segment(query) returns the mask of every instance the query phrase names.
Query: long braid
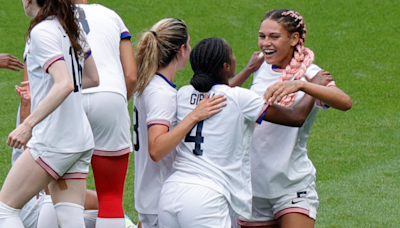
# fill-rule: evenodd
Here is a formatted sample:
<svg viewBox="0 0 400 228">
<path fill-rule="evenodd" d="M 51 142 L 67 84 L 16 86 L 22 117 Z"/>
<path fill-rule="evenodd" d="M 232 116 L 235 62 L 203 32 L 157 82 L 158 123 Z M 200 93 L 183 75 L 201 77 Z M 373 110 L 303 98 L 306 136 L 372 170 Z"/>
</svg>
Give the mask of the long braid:
<svg viewBox="0 0 400 228">
<path fill-rule="evenodd" d="M 306 26 L 303 17 L 297 12 L 285 9 L 279 10 L 272 10 L 267 13 L 263 20 L 268 19 L 272 19 L 276 21 L 282 25 L 287 30 L 289 34 L 293 34 L 294 32 L 298 32 L 300 36 L 299 41 L 294 50 L 294 55 L 289 64 L 285 69 L 282 74 L 278 80 L 280 82 L 284 81 L 297 80 L 305 76 L 305 72 L 314 60 L 315 55 L 313 51 L 306 47 L 304 47 L 304 43 L 306 38 Z M 288 107 L 292 105 L 297 94 L 293 93 L 285 96 L 279 103 L 280 105 Z"/>
</svg>

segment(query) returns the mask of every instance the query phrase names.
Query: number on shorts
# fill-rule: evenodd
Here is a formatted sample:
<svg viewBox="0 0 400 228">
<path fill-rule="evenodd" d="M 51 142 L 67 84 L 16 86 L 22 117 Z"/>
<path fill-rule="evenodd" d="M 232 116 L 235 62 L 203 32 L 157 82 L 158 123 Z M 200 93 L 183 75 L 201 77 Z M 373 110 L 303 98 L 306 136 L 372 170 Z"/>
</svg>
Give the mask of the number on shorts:
<svg viewBox="0 0 400 228">
<path fill-rule="evenodd" d="M 136 107 L 134 107 L 134 115 L 135 115 L 133 119 L 135 121 L 134 124 L 133 130 L 134 134 L 133 136 L 134 142 L 134 147 L 135 151 L 138 151 L 140 147 L 139 144 L 139 135 L 138 131 L 139 125 L 138 116 L 138 112 Z"/>
<path fill-rule="evenodd" d="M 74 92 L 78 92 L 82 86 L 82 67 L 79 62 L 79 60 L 75 55 L 74 51 L 72 47 L 70 47 L 69 52 L 69 53 L 71 57 L 71 62 L 73 77 L 74 88 Z M 76 63 L 78 72 L 76 72 L 75 65 Z"/>
<path fill-rule="evenodd" d="M 201 143 L 205 142 L 204 141 L 204 137 L 202 135 L 203 121 L 201 121 L 195 126 L 197 126 L 196 130 L 196 134 L 197 135 L 193 136 L 190 135 L 191 131 L 187 134 L 185 138 L 185 142 L 194 142 L 195 144 L 195 148 L 193 149 L 193 153 L 198 156 L 202 156 L 203 152 L 203 150 L 201 150 Z"/>
</svg>

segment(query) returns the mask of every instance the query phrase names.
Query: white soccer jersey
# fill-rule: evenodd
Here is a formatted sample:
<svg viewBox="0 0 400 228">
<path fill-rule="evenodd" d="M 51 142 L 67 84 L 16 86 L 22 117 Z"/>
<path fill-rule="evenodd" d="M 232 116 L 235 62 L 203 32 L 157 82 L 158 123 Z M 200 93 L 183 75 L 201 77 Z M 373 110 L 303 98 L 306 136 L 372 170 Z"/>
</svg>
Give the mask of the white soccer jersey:
<svg viewBox="0 0 400 228">
<path fill-rule="evenodd" d="M 135 151 L 135 183 L 134 187 L 135 199 L 135 208 L 139 213 L 148 214 L 157 214 L 159 197 L 163 183 L 169 176 L 172 172 L 172 166 L 175 156 L 175 150 L 158 162 L 154 162 L 149 155 L 148 146 L 148 127 L 155 124 L 161 124 L 169 127 L 170 129 L 176 125 L 176 93 L 175 85 L 171 83 L 161 75 L 155 75 L 149 84 L 145 89 L 142 95 L 138 97 L 135 93 L 134 104 L 134 110 L 133 122 L 134 124 L 133 139 Z"/>
<path fill-rule="evenodd" d="M 220 94 L 226 97 L 227 106 L 223 108 L 221 112 L 204 121 L 199 122 L 186 137 L 176 148 L 177 153 L 173 168 L 177 170 L 166 182 L 172 182 L 172 181 L 202 185 L 210 188 L 224 195 L 229 203 L 234 212 L 249 219 L 251 211 L 251 198 L 252 200 L 250 169 L 250 148 L 252 136 L 256 121 L 260 122 L 267 107 L 263 99 L 255 93 L 247 89 L 238 87 L 232 88 L 226 85 L 218 84 L 213 86 L 209 92 L 210 96 Z M 178 91 L 177 102 L 178 106 L 177 113 L 178 122 L 185 118 L 196 106 L 205 94 L 197 91 L 191 86 L 184 86 Z"/>
<path fill-rule="evenodd" d="M 79 4 L 79 15 L 81 24 L 87 36 L 98 71 L 100 83 L 97 87 L 88 88 L 83 90 L 82 93 L 106 92 L 115 92 L 123 95 L 126 100 L 127 93 L 125 79 L 120 57 L 120 40 L 126 38 L 131 38 L 129 31 L 120 17 L 116 12 L 108 8 L 98 4 Z"/>
<path fill-rule="evenodd" d="M 288 127 L 264 121 L 255 128 L 251 150 L 252 162 L 251 166 L 252 172 L 253 195 L 257 197 L 268 198 L 275 198 L 307 187 L 310 183 L 316 179 L 316 170 L 311 161 L 307 155 L 307 138 L 318 111 L 317 105 L 315 105 L 302 127 Z M 264 94 L 265 90 L 270 86 L 277 82 L 282 73 L 274 71 L 271 65 L 264 62 L 258 71 L 254 73 L 253 83 L 250 89 L 260 95 Z M 311 78 L 315 76 L 321 69 L 316 65 L 312 64 L 304 73 Z M 304 92 L 298 91 L 294 103 L 295 104 L 300 101 L 304 95 Z"/>
<path fill-rule="evenodd" d="M 76 58 L 68 36 L 56 17 L 51 16 L 34 27 L 31 32 L 29 42 L 29 50 L 26 61 L 31 91 L 31 113 L 37 108 L 49 92 L 54 83 L 53 79 L 47 72 L 49 67 L 56 61 L 63 59 L 67 65 L 75 90 L 50 114 L 33 128 L 32 133 L 32 137 L 28 143 L 28 147 L 40 151 L 65 152 L 80 152 L 88 150 L 94 147 L 93 136 L 88 120 L 83 110 L 81 100 L 82 62 Z M 86 45 L 84 51 L 90 50 Z"/>
</svg>

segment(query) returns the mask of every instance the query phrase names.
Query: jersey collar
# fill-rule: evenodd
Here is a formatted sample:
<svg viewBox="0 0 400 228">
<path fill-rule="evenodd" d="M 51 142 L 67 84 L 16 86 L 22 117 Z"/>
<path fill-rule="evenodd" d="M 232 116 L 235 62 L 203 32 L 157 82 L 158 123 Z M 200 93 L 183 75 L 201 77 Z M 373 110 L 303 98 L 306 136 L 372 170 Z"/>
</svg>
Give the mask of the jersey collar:
<svg viewBox="0 0 400 228">
<path fill-rule="evenodd" d="M 162 78 L 170 85 L 174 88 L 178 87 L 177 86 L 169 81 L 166 77 L 159 73 L 156 73 L 156 75 L 160 76 Z"/>
</svg>

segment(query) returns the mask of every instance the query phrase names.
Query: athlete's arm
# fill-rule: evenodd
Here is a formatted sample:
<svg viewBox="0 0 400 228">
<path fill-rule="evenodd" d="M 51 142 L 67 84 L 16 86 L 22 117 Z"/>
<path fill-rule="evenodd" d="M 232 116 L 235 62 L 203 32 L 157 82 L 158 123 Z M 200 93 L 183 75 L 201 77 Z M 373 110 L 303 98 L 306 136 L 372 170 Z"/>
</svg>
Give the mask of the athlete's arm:
<svg viewBox="0 0 400 228">
<path fill-rule="evenodd" d="M 242 86 L 245 81 L 249 78 L 251 74 L 258 70 L 264 60 L 264 58 L 262 55 L 261 57 L 259 56 L 261 52 L 259 51 L 253 53 L 248 63 L 244 69 L 233 78 L 229 81 L 229 86 L 232 87 L 238 86 Z"/>
<path fill-rule="evenodd" d="M 23 123 L 10 133 L 8 137 L 7 144 L 12 147 L 19 148 L 26 144 L 31 137 L 32 129 L 35 125 L 41 121 L 57 108 L 74 89 L 74 85 L 73 84 L 66 64 L 64 60 L 59 60 L 54 63 L 48 68 L 48 72 L 54 80 L 54 84 L 47 95 L 37 109 L 28 116 Z"/>
<path fill-rule="evenodd" d="M 96 66 L 92 55 L 89 56 L 89 57 L 85 59 L 84 66 L 83 74 L 82 79 L 82 89 L 90 88 L 91 87 L 95 87 L 99 85 L 99 78 Z"/>
<path fill-rule="evenodd" d="M 8 69 L 16 71 L 19 71 L 18 68 L 24 69 L 24 65 L 18 58 L 7 53 L 0 53 L 0 68 Z"/>
<path fill-rule="evenodd" d="M 20 115 L 20 123 L 24 122 L 24 121 L 30 113 L 31 103 L 30 99 L 25 99 L 24 96 L 21 96 Z M 28 80 L 27 67 L 26 63 L 24 66 L 23 73 L 23 82 L 29 81 Z"/>
<path fill-rule="evenodd" d="M 269 106 L 264 117 L 264 120 L 270 122 L 287 126 L 297 127 L 301 127 L 304 123 L 308 115 L 312 109 L 314 105 L 316 99 L 306 93 L 303 98 L 295 105 L 291 107 L 285 107 L 277 104 L 273 104 Z"/>
<path fill-rule="evenodd" d="M 121 63 L 123 68 L 125 79 L 127 91 L 127 100 L 129 101 L 132 96 L 136 84 L 137 78 L 137 67 L 134 55 L 134 53 L 130 39 L 126 38 L 121 40 L 120 45 L 120 49 Z"/>
<path fill-rule="evenodd" d="M 273 104 L 268 109 L 265 116 L 264 115 L 264 120 L 275 123 L 289 126 L 300 127 L 302 126 L 313 107 L 316 99 L 306 93 L 303 98 L 296 105 L 289 107 L 284 107 L 273 103 L 278 96 L 279 100 L 283 94 L 287 94 L 296 92 L 299 90 L 294 82 L 300 81 L 298 80 L 295 81 L 288 81 L 277 83 L 269 87 L 265 93 L 264 99 L 268 100 Z M 325 86 L 333 80 L 333 79 L 329 72 L 324 71 L 320 71 L 311 81 L 317 85 Z M 282 93 L 276 92 L 278 91 Z"/>
<path fill-rule="evenodd" d="M 219 113 L 222 107 L 226 106 L 226 103 L 221 103 L 227 99 L 219 95 L 213 96 L 212 98 L 208 98 L 208 93 L 204 99 L 200 102 L 194 110 L 190 113 L 176 126 L 170 131 L 167 126 L 163 125 L 152 125 L 148 130 L 148 144 L 150 157 L 157 162 L 174 150 L 179 143 L 191 130 L 198 122 L 208 118 L 215 114 Z"/>
<path fill-rule="evenodd" d="M 266 99 L 271 99 L 270 101 L 272 102 L 276 100 L 278 102 L 286 95 L 300 90 L 310 95 L 328 105 L 333 108 L 344 111 L 349 110 L 352 106 L 352 101 L 350 97 L 345 93 L 341 90 L 335 86 L 327 87 L 326 84 L 314 83 L 314 81 L 320 79 L 313 79 L 321 75 L 331 75 L 327 72 L 322 70 L 309 82 L 298 80 L 291 81 L 285 82 L 279 82 L 268 88 L 267 92 Z"/>
</svg>

